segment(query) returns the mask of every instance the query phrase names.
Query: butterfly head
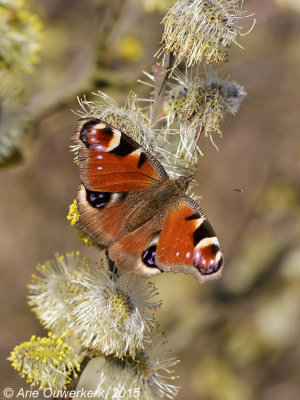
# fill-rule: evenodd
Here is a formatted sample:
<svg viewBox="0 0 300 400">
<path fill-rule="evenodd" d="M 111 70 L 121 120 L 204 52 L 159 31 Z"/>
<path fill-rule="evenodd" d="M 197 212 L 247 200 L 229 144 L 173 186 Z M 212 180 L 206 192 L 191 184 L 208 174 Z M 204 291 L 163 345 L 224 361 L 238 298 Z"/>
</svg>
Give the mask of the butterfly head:
<svg viewBox="0 0 300 400">
<path fill-rule="evenodd" d="M 185 193 L 188 187 L 190 182 L 193 180 L 194 176 L 192 175 L 188 176 L 181 176 L 175 180 L 176 184 L 182 191 L 182 193 Z"/>
</svg>

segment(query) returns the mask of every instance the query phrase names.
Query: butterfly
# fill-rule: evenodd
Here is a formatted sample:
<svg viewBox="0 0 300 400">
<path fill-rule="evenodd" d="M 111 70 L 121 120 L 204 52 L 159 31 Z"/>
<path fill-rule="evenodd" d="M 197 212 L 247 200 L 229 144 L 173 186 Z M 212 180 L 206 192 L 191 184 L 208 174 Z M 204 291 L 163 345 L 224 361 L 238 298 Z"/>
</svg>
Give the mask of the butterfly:
<svg viewBox="0 0 300 400">
<path fill-rule="evenodd" d="M 78 151 L 78 160 L 81 182 L 76 195 L 79 218 L 76 227 L 86 233 L 95 243 L 107 247 L 109 258 L 114 262 L 119 274 L 133 273 L 147 277 L 159 275 L 163 272 L 180 272 L 193 275 L 199 283 L 220 277 L 223 268 L 224 260 L 220 244 L 213 229 L 198 204 L 185 194 L 192 177 L 182 176 L 176 179 L 171 179 L 162 165 L 152 154 L 127 135 L 104 121 L 94 118 L 83 118 L 78 121 L 75 131 L 71 139 L 75 144 Z"/>
</svg>

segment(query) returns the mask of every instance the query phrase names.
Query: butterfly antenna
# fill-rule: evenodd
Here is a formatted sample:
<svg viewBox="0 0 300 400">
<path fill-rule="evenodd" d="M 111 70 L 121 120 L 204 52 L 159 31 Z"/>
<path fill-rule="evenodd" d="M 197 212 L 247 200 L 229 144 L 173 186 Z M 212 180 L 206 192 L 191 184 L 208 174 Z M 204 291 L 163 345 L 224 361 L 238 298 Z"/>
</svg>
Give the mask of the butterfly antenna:
<svg viewBox="0 0 300 400">
<path fill-rule="evenodd" d="M 201 128 L 199 131 L 195 142 L 195 146 L 192 153 L 188 166 L 186 171 L 185 176 L 187 176 L 187 174 L 191 166 L 195 152 L 197 148 L 197 144 L 200 138 L 204 131 L 205 126 L 203 124 Z"/>
<path fill-rule="evenodd" d="M 225 186 L 221 185 L 217 185 L 201 182 L 197 181 L 198 184 L 207 186 L 218 189 L 224 189 L 237 192 L 242 193 L 244 192 L 243 189 L 239 188 L 232 188 Z"/>
</svg>

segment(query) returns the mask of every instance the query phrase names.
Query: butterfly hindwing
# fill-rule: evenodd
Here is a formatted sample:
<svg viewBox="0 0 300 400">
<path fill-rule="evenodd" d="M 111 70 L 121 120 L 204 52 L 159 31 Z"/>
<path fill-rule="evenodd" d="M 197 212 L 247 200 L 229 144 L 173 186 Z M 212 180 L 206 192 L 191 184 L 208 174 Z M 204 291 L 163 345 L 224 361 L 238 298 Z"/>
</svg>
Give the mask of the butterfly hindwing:
<svg viewBox="0 0 300 400">
<path fill-rule="evenodd" d="M 76 198 L 79 215 L 79 219 L 76 225 L 77 228 L 81 230 L 93 239 L 97 244 L 101 245 L 108 246 L 116 240 L 120 233 L 120 228 L 124 220 L 124 199 L 127 193 L 116 193 L 92 191 L 86 189 L 82 183 L 78 189 Z"/>
<path fill-rule="evenodd" d="M 163 180 L 167 179 L 167 174 L 163 167 L 158 160 L 131 138 L 117 129 L 105 122 L 94 118 L 85 118 L 78 121 L 75 132 L 71 138 L 79 148 L 78 156 L 80 172 L 80 177 L 86 189 L 93 191 L 107 192 L 136 191 L 148 190 Z"/>
</svg>

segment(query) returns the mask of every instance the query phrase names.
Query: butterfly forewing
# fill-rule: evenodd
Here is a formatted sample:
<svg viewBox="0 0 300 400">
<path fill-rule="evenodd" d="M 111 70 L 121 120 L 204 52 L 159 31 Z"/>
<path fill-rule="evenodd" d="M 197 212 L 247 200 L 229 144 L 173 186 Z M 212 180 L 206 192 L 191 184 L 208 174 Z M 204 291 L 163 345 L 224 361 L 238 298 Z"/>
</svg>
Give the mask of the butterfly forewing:
<svg viewBox="0 0 300 400">
<path fill-rule="evenodd" d="M 183 272 L 189 274 L 193 274 L 200 283 L 210 279 L 214 279 L 221 275 L 223 264 L 223 254 L 218 240 L 215 233 L 198 204 L 186 196 L 182 196 L 177 203 L 172 206 L 165 216 L 156 252 L 156 263 L 162 270 L 170 272 Z"/>
<path fill-rule="evenodd" d="M 80 177 L 85 187 L 90 190 L 106 192 L 135 191 L 147 190 L 168 177 L 163 167 L 153 156 L 127 135 L 103 121 L 92 118 L 79 120 L 74 134 L 72 139 L 76 145 L 80 146 L 78 157 L 80 170 Z"/>
</svg>

